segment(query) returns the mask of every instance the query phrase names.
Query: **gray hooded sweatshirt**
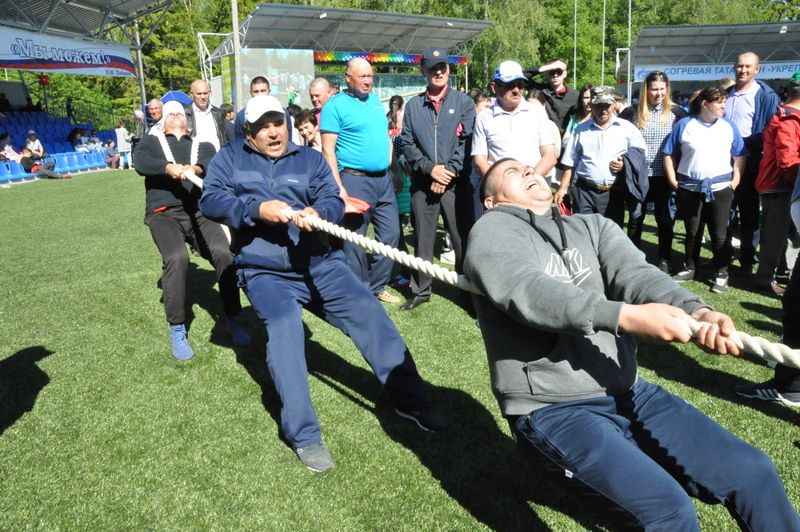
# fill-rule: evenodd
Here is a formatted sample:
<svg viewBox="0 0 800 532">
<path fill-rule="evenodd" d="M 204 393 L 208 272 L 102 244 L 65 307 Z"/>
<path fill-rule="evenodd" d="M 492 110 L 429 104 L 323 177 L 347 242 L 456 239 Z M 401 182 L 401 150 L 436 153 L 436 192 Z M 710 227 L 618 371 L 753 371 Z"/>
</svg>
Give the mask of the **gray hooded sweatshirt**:
<svg viewBox="0 0 800 532">
<path fill-rule="evenodd" d="M 707 305 L 695 294 L 679 286 L 667 275 L 645 261 L 644 256 L 614 222 L 599 215 L 575 215 L 562 218 L 555 207 L 543 216 L 522 208 L 503 205 L 488 211 L 470 231 L 464 272 L 487 296 L 474 298 L 489 362 L 492 385 L 503 414 L 509 416 L 524 415 L 551 404 L 620 394 L 629 391 L 637 379 L 636 342 L 632 336 L 618 332 L 618 321 L 623 302 L 634 304 L 657 302 L 676 306 L 690 314 Z"/>
</svg>

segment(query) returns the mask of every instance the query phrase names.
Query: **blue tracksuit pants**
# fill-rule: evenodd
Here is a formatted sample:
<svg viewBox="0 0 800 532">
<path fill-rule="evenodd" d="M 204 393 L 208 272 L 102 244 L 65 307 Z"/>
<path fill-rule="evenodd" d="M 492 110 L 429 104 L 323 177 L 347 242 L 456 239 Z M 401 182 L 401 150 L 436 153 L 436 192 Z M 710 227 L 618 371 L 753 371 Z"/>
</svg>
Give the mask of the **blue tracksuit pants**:
<svg viewBox="0 0 800 532">
<path fill-rule="evenodd" d="M 242 287 L 257 314 L 264 324 L 268 335 L 266 350 L 268 368 L 282 404 L 280 417 L 282 433 L 295 449 L 321 441 L 321 431 L 310 395 L 304 345 L 305 341 L 301 309 L 305 307 L 341 330 L 351 338 L 370 366 L 394 405 L 414 409 L 425 408 L 429 402 L 426 387 L 402 338 L 380 303 L 350 270 L 341 251 L 336 251 L 302 271 L 283 272 L 243 267 L 239 272 Z"/>
</svg>

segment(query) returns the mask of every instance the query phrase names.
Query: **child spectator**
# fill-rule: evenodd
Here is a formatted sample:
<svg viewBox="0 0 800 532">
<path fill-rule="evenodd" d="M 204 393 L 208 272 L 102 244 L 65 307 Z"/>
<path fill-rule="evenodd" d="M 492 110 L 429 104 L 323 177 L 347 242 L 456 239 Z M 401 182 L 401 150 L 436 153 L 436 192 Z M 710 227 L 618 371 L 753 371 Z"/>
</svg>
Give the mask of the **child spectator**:
<svg viewBox="0 0 800 532">
<path fill-rule="evenodd" d="M 118 151 L 115 146 L 115 142 L 111 139 L 109 139 L 106 144 L 105 151 L 105 161 L 108 166 L 112 169 L 119 169 L 120 155 Z"/>
</svg>

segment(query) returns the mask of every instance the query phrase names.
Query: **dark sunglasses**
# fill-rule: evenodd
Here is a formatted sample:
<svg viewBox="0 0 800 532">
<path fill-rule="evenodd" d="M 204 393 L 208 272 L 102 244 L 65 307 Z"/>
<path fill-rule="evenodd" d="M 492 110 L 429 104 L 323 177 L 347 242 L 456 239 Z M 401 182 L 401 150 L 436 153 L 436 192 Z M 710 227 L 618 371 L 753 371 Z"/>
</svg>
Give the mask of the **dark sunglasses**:
<svg viewBox="0 0 800 532">
<path fill-rule="evenodd" d="M 547 72 L 551 75 L 557 76 L 560 76 L 564 74 L 564 70 L 562 69 L 554 69 Z"/>
<path fill-rule="evenodd" d="M 499 82 L 500 86 L 508 90 L 515 88 L 522 90 L 527 87 L 527 83 L 521 80 L 516 80 L 509 83 Z"/>
</svg>

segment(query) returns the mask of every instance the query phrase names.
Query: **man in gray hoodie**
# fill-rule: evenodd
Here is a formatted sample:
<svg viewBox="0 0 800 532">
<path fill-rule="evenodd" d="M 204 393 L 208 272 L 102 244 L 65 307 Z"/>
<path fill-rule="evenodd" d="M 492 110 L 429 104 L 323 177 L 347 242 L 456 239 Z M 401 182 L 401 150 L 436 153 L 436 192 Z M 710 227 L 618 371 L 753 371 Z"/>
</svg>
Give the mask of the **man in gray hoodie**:
<svg viewBox="0 0 800 532">
<path fill-rule="evenodd" d="M 489 209 L 470 232 L 464 271 L 487 297 L 476 297 L 476 308 L 488 356 L 493 390 L 514 434 L 549 471 L 567 481 L 570 491 L 604 502 L 617 526 L 650 529 L 699 530 L 691 495 L 709 502 L 723 502 L 740 525 L 753 530 L 799 530 L 800 518 L 789 501 L 774 465 L 765 454 L 740 440 L 680 398 L 637 377 L 636 336 L 655 341 L 688 343 L 692 337 L 684 321 L 690 317 L 704 325 L 693 341 L 710 353 L 739 355 L 739 350 L 730 339 L 735 330 L 731 318 L 710 308 L 698 296 L 674 283 L 665 273 L 650 265 L 614 222 L 599 215 L 560 216 L 548 184 L 530 168 L 512 159 L 500 159 L 486 172 L 484 183 L 485 206 Z"/>
</svg>

